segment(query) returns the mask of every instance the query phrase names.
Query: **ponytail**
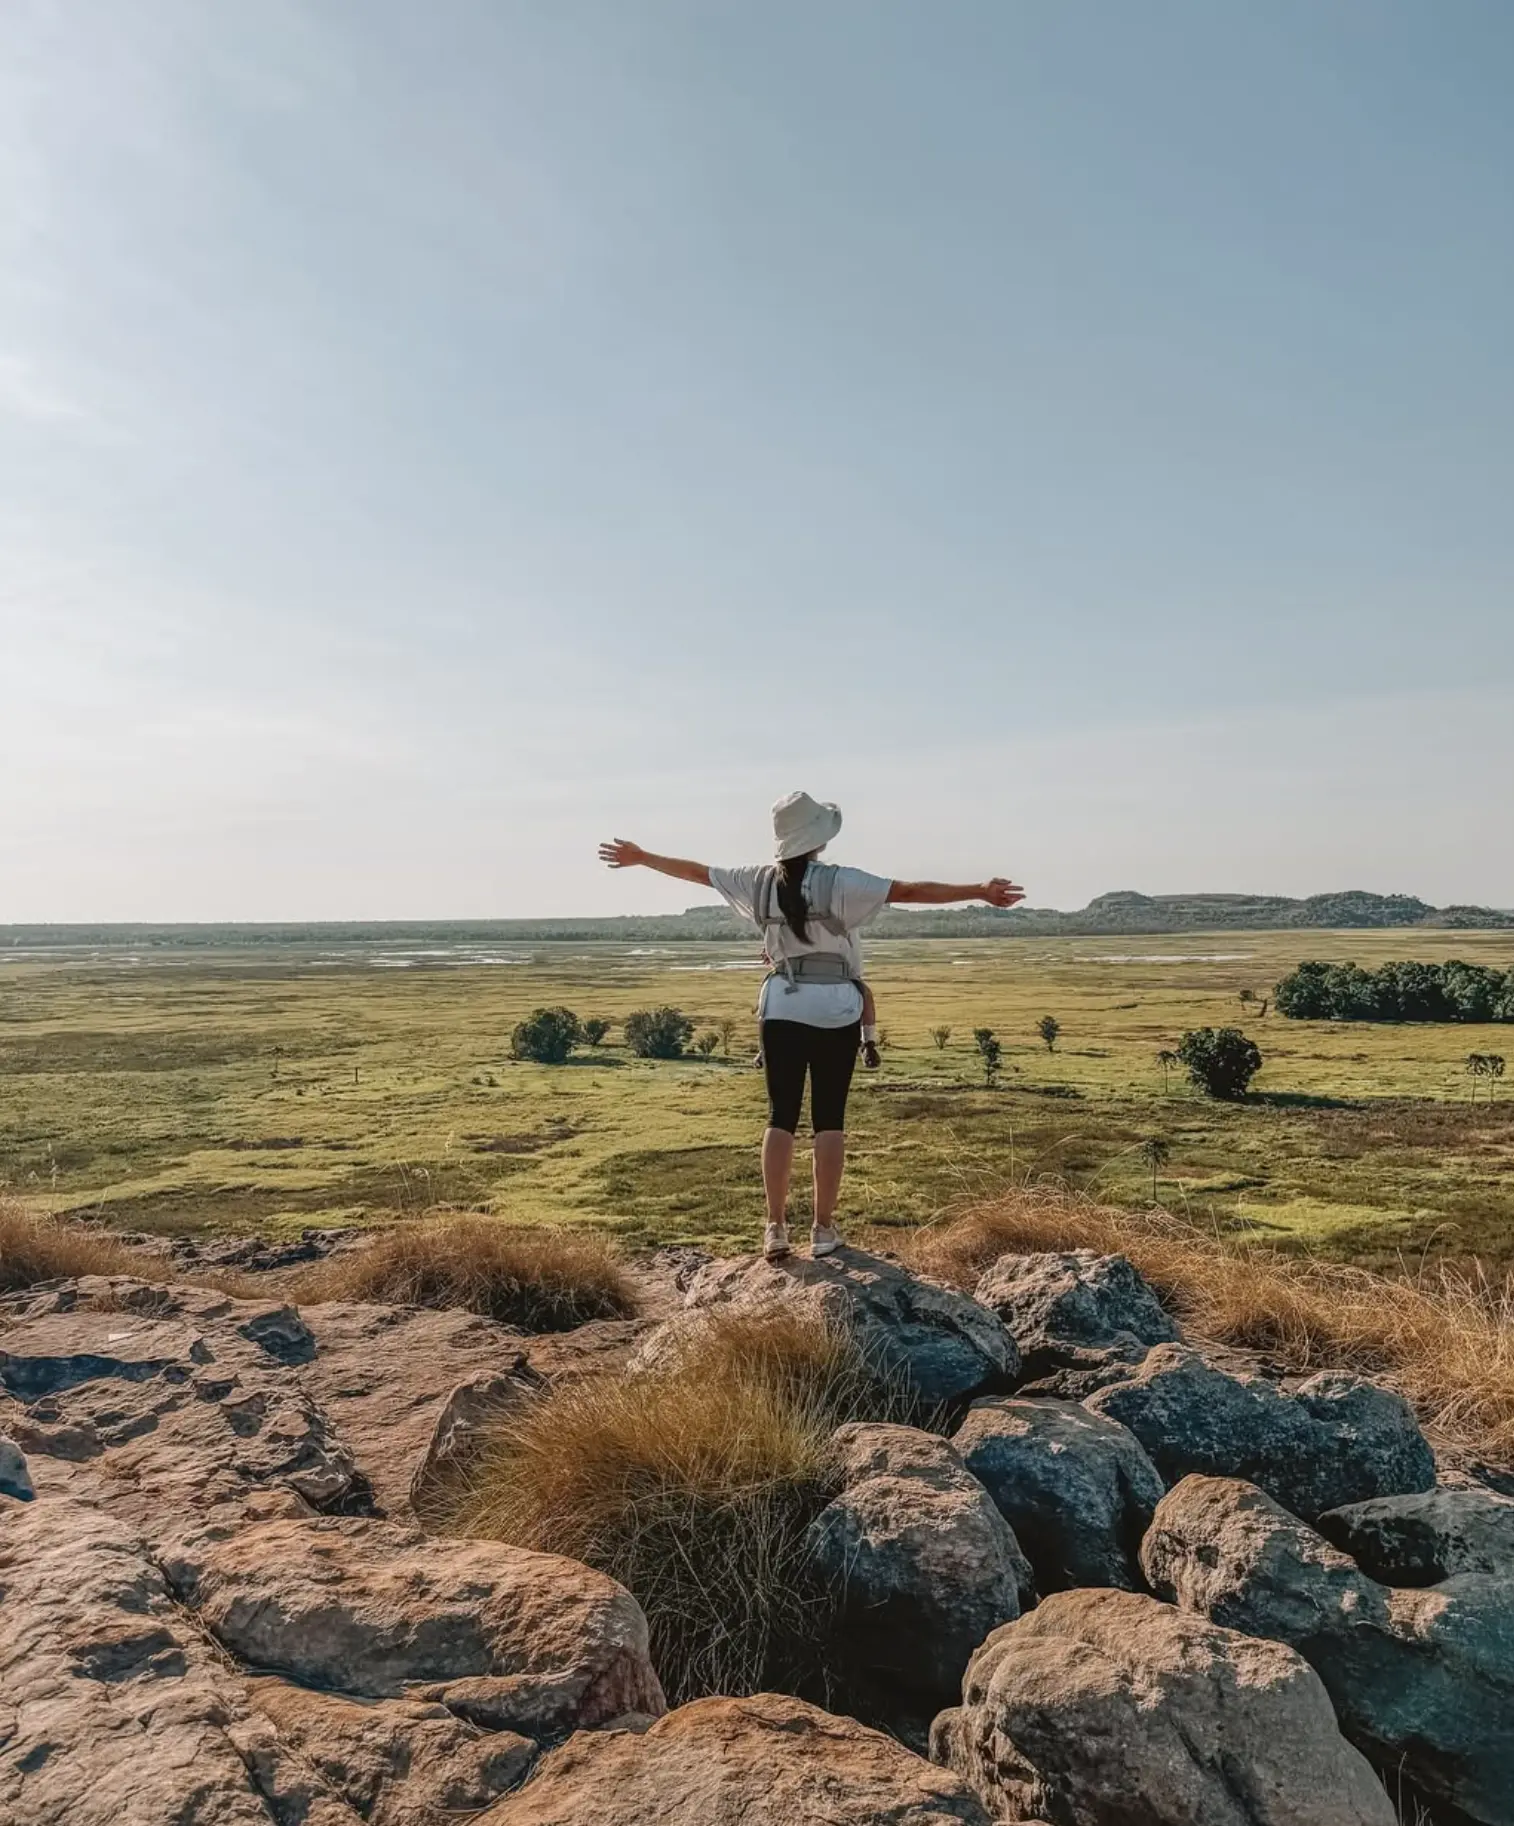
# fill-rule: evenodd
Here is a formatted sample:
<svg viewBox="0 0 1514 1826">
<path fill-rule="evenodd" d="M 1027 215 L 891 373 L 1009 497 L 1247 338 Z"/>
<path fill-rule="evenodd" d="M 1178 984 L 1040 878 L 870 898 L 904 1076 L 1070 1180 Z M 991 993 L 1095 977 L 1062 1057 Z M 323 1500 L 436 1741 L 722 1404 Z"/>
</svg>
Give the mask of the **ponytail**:
<svg viewBox="0 0 1514 1826">
<path fill-rule="evenodd" d="M 808 944 L 807 910 L 802 891 L 804 876 L 815 851 L 801 856 L 781 860 L 778 865 L 777 898 L 779 907 L 790 929 L 801 943 Z"/>
</svg>

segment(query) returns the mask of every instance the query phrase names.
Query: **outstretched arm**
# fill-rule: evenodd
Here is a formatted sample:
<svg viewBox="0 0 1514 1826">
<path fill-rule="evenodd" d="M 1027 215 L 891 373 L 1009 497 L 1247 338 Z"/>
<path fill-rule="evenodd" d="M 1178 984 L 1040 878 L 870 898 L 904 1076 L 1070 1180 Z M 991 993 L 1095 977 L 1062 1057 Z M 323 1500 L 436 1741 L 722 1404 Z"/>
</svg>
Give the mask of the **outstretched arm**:
<svg viewBox="0 0 1514 1826">
<path fill-rule="evenodd" d="M 1023 889 L 1005 878 L 993 878 L 988 881 L 970 884 L 953 884 L 931 881 L 893 881 L 888 897 L 889 904 L 942 905 L 958 902 L 982 900 L 995 907 L 1011 907 L 1026 898 Z"/>
<path fill-rule="evenodd" d="M 612 868 L 644 866 L 664 874 L 704 887 L 711 886 L 709 866 L 701 863 L 654 854 L 627 840 L 618 839 L 600 844 L 598 858 Z"/>
</svg>

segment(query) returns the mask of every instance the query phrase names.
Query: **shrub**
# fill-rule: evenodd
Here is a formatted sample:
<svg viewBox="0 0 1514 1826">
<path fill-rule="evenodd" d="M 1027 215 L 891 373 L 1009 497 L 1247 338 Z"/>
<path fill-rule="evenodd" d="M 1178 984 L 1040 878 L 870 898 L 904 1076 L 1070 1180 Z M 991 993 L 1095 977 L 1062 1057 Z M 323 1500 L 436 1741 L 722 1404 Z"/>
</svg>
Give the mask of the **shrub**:
<svg viewBox="0 0 1514 1826">
<path fill-rule="evenodd" d="M 838 1488 L 829 1435 L 844 1420 L 902 1415 L 892 1384 L 874 1372 L 851 1338 L 808 1311 L 775 1315 L 713 1314 L 668 1368 L 636 1375 L 587 1377 L 501 1416 L 449 1521 L 458 1531 L 580 1559 L 621 1581 L 636 1597 L 648 1619 L 653 1659 L 673 1706 L 704 1694 L 793 1689 L 822 1671 L 827 1613 L 837 1594 L 815 1590 L 806 1576 L 805 1532 Z"/>
<path fill-rule="evenodd" d="M 111 1235 L 78 1224 L 33 1213 L 11 1201 L 0 1199 L 0 1293 L 21 1290 L 43 1281 L 87 1275 L 145 1275 L 150 1258 L 141 1251 L 131 1249 Z"/>
<path fill-rule="evenodd" d="M 931 1037 L 938 1050 L 944 1050 L 950 1039 L 953 1029 L 948 1025 L 941 1025 L 931 1029 Z"/>
<path fill-rule="evenodd" d="M 668 1059 L 681 1057 L 693 1033 L 693 1022 L 676 1008 L 664 1006 L 655 1009 L 634 1012 L 624 1021 L 624 1032 L 627 1045 L 635 1055 L 646 1058 Z"/>
<path fill-rule="evenodd" d="M 366 1248 L 330 1257 L 298 1275 L 291 1292 L 301 1301 L 348 1300 L 463 1309 L 533 1332 L 567 1330 L 593 1319 L 629 1317 L 638 1306 L 633 1287 L 611 1242 L 597 1235 L 563 1229 L 525 1228 L 482 1216 L 410 1223 L 383 1234 Z"/>
<path fill-rule="evenodd" d="M 1223 1100 L 1239 1100 L 1244 1098 L 1251 1079 L 1263 1066 L 1262 1056 L 1257 1045 L 1239 1030 L 1231 1027 L 1217 1029 L 1205 1027 L 1185 1033 L 1177 1049 L 1179 1059 L 1188 1070 L 1191 1081 L 1212 1097 Z"/>
<path fill-rule="evenodd" d="M 985 1084 L 992 1088 L 1002 1067 L 1002 1044 L 991 1029 L 985 1027 L 974 1029 L 975 1044 L 984 1064 Z"/>
<path fill-rule="evenodd" d="M 1037 1033 L 1046 1045 L 1048 1052 L 1053 1052 L 1061 1030 L 1059 1021 L 1054 1017 L 1048 1015 L 1041 1018 L 1037 1025 Z"/>
<path fill-rule="evenodd" d="M 555 1065 L 564 1062 L 583 1037 L 583 1031 L 578 1018 L 571 1010 L 560 1008 L 539 1008 L 514 1028 L 511 1038 L 511 1051 L 514 1058 Z"/>
<path fill-rule="evenodd" d="M 708 1058 L 713 1054 L 720 1042 L 720 1035 L 711 1029 L 701 1034 L 695 1042 L 695 1049 L 703 1058 Z"/>
<path fill-rule="evenodd" d="M 609 1031 L 611 1023 L 607 1018 L 591 1017 L 581 1023 L 582 1042 L 590 1047 L 596 1047 L 601 1044 Z"/>
</svg>

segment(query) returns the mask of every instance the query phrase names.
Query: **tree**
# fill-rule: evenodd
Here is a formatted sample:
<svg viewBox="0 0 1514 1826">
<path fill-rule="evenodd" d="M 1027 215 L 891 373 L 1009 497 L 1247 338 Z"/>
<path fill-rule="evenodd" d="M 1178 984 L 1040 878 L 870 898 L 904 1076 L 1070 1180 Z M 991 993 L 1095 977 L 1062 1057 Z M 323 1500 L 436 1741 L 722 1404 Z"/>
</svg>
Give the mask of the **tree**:
<svg viewBox="0 0 1514 1826">
<path fill-rule="evenodd" d="M 1045 1044 L 1049 1053 L 1054 1052 L 1057 1039 L 1061 1031 L 1060 1024 L 1054 1016 L 1046 1015 L 1038 1022 L 1036 1031 Z"/>
<path fill-rule="evenodd" d="M 1163 1049 L 1156 1052 L 1155 1061 L 1161 1069 L 1164 1095 L 1168 1094 L 1168 1085 L 1169 1073 L 1177 1068 L 1181 1062 L 1176 1051 Z"/>
<path fill-rule="evenodd" d="M 718 1033 L 712 1030 L 707 1030 L 698 1037 L 694 1044 L 697 1052 L 703 1057 L 707 1059 L 711 1056 L 720 1042 L 720 1037 Z"/>
<path fill-rule="evenodd" d="M 681 1057 L 694 1031 L 694 1023 L 676 1008 L 664 1006 L 655 1009 L 637 1011 L 625 1018 L 624 1029 L 626 1044 L 637 1057 L 668 1059 Z"/>
<path fill-rule="evenodd" d="M 1163 1136 L 1151 1136 L 1141 1144 L 1141 1152 L 1151 1171 L 1153 1205 L 1158 1204 L 1158 1169 L 1167 1162 L 1170 1156 L 1170 1144 Z"/>
<path fill-rule="evenodd" d="M 1248 1005 L 1254 1003 L 1257 999 L 1255 991 L 1250 988 L 1242 988 L 1238 993 L 1238 999 L 1244 1005 Z"/>
<path fill-rule="evenodd" d="M 722 1018 L 718 1024 L 718 1030 L 722 1047 L 723 1055 L 729 1057 L 734 1036 L 737 1030 L 737 1021 L 733 1018 L 728 1016 Z"/>
<path fill-rule="evenodd" d="M 1501 1055 L 1491 1054 L 1486 1056 L 1487 1068 L 1487 1074 L 1489 1081 L 1489 1100 L 1493 1100 L 1496 1082 L 1503 1077 L 1505 1070 L 1505 1058 Z"/>
<path fill-rule="evenodd" d="M 1232 1027 L 1217 1029 L 1207 1027 L 1186 1032 L 1177 1049 L 1179 1060 L 1187 1068 L 1191 1081 L 1210 1096 L 1222 1100 L 1240 1100 L 1244 1098 L 1251 1079 L 1263 1066 L 1262 1056 L 1257 1045 L 1239 1030 Z"/>
<path fill-rule="evenodd" d="M 583 1036 L 581 1022 L 571 1010 L 558 1007 L 537 1009 L 514 1028 L 511 1038 L 511 1054 L 518 1059 L 550 1064 L 564 1063 Z"/>
<path fill-rule="evenodd" d="M 938 1050 L 944 1050 L 951 1037 L 952 1029 L 948 1024 L 935 1027 L 931 1031 L 931 1036 Z"/>
<path fill-rule="evenodd" d="M 599 1046 L 610 1029 L 611 1023 L 608 1019 L 594 1017 L 584 1020 L 581 1024 L 582 1038 L 584 1043 L 591 1047 Z"/>
<path fill-rule="evenodd" d="M 1488 1075 L 1488 1057 L 1480 1053 L 1470 1053 L 1466 1058 L 1465 1069 L 1472 1081 L 1470 1099 L 1475 1104 L 1476 1096 L 1477 1080 Z"/>
<path fill-rule="evenodd" d="M 986 1087 L 993 1088 L 1002 1067 L 1002 1046 L 991 1029 L 985 1027 L 973 1030 L 977 1049 L 983 1059 Z"/>
</svg>

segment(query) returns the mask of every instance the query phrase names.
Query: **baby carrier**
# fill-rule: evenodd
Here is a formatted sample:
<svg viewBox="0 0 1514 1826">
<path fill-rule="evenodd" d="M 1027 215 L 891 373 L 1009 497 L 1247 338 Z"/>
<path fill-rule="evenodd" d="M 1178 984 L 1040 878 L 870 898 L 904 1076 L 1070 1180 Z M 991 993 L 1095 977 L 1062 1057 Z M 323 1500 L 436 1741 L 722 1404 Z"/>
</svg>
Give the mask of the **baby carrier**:
<svg viewBox="0 0 1514 1826">
<path fill-rule="evenodd" d="M 834 952 L 811 952 L 789 955 L 786 936 L 792 937 L 778 901 L 779 869 L 771 864 L 759 872 L 753 897 L 753 919 L 764 931 L 766 951 L 772 966 L 765 982 L 781 976 L 787 994 L 795 992 L 800 982 L 856 982 L 860 980 L 849 958 Z M 848 936 L 848 928 L 834 911 L 838 870 L 835 865 L 810 863 L 802 887 L 807 919 L 840 939 Z"/>
</svg>

